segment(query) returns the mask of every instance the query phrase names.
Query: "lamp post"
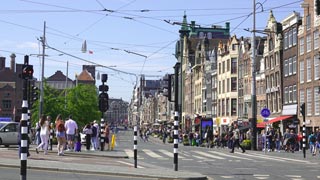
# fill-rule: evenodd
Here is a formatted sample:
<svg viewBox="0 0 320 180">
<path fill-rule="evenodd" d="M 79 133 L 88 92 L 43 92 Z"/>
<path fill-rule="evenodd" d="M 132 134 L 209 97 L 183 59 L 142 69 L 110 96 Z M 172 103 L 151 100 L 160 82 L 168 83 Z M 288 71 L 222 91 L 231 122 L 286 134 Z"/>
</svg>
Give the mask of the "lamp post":
<svg viewBox="0 0 320 180">
<path fill-rule="evenodd" d="M 255 65 L 256 67 L 255 59 L 256 55 L 255 42 L 255 37 L 256 21 L 255 17 L 256 13 L 256 4 L 255 0 L 253 0 L 253 22 L 252 41 L 252 47 L 251 45 L 252 50 L 251 67 L 252 77 L 251 96 L 251 105 L 252 115 L 251 119 L 252 133 L 253 134 L 252 139 L 252 145 L 251 149 L 256 150 L 257 150 L 257 126 L 256 128 L 257 122 L 257 114 L 256 95 L 256 76 Z"/>
</svg>

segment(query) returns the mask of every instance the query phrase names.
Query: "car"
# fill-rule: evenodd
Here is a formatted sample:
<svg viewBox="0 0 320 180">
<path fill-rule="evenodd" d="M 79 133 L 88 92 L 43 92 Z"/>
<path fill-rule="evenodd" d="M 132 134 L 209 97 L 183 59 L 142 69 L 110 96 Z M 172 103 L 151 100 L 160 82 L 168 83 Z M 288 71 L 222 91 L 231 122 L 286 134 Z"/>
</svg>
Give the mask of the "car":
<svg viewBox="0 0 320 180">
<path fill-rule="evenodd" d="M 18 141 L 19 127 L 19 123 L 17 122 L 0 122 L 0 145 L 5 145 L 3 146 L 8 147 L 11 145 L 18 145 Z M 29 133 L 29 142 L 31 142 L 30 139 L 31 139 L 31 135 Z"/>
</svg>

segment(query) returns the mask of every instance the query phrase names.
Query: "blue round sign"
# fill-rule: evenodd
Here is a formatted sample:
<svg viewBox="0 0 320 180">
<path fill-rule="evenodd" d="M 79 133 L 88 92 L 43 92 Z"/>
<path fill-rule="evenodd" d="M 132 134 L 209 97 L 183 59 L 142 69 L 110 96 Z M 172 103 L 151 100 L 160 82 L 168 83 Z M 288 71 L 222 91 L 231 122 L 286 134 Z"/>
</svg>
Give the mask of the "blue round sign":
<svg viewBox="0 0 320 180">
<path fill-rule="evenodd" d="M 267 108 L 263 108 L 261 111 L 261 117 L 262 115 L 265 119 L 266 118 L 270 116 L 270 110 Z"/>
</svg>

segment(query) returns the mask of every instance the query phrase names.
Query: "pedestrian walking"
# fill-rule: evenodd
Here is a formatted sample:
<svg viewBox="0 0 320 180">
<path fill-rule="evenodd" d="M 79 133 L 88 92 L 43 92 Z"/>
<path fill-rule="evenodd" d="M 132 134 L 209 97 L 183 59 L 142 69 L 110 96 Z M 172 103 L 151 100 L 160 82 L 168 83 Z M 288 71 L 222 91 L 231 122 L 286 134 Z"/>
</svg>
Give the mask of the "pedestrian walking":
<svg viewBox="0 0 320 180">
<path fill-rule="evenodd" d="M 67 151 L 73 151 L 74 149 L 74 144 L 76 132 L 78 131 L 78 126 L 76 122 L 72 119 L 72 115 L 70 115 L 68 120 L 65 122 L 66 134 L 68 143 L 68 147 Z"/>
<path fill-rule="evenodd" d="M 276 147 L 276 151 L 279 152 L 280 152 L 281 148 L 281 140 L 282 138 L 281 134 L 280 129 L 277 129 L 274 136 Z"/>
<path fill-rule="evenodd" d="M 91 138 L 91 143 L 92 149 L 90 150 L 95 150 L 93 151 L 97 150 L 98 146 L 97 148 L 97 144 L 98 140 L 97 142 L 98 132 L 97 128 L 94 123 L 93 121 L 91 124 L 92 133 Z"/>
<path fill-rule="evenodd" d="M 44 154 L 47 155 L 48 153 L 48 148 L 49 132 L 50 134 L 49 129 L 49 124 L 47 120 L 46 121 L 46 116 L 44 115 L 42 115 L 40 120 L 40 124 L 39 122 L 41 128 L 40 133 L 41 143 L 36 147 L 36 151 L 37 155 L 39 152 L 39 148 L 42 148 L 44 150 Z"/>
<path fill-rule="evenodd" d="M 40 123 L 40 119 L 36 124 L 36 143 L 38 146 L 41 142 L 40 133 L 41 128 Z"/>
<path fill-rule="evenodd" d="M 58 154 L 59 156 L 63 156 L 64 154 L 64 149 L 66 141 L 66 131 L 64 122 L 60 113 L 56 118 L 55 122 L 56 126 L 56 135 L 58 144 L 57 147 Z"/>
<path fill-rule="evenodd" d="M 90 149 L 91 141 L 91 137 L 93 132 L 92 131 L 91 125 L 90 124 L 86 124 L 86 125 L 83 130 L 83 132 L 86 136 L 86 150 L 89 151 Z"/>
<path fill-rule="evenodd" d="M 230 138 L 233 139 L 232 151 L 231 149 L 230 153 L 234 153 L 234 149 L 236 145 L 238 147 L 241 148 L 243 154 L 245 151 L 245 150 L 240 144 L 239 140 L 240 136 L 240 132 L 238 128 L 238 126 L 235 122 L 233 132 L 233 136 Z"/>
<path fill-rule="evenodd" d="M 93 122 L 93 126 L 96 127 L 97 131 L 97 135 L 95 139 L 97 140 L 95 140 L 96 144 L 96 150 L 98 150 L 100 146 L 100 145 L 99 141 L 100 143 L 99 139 L 100 133 L 100 129 L 99 125 L 95 119 Z"/>
<path fill-rule="evenodd" d="M 311 133 L 308 138 L 309 143 L 310 151 L 314 157 L 315 154 L 316 156 L 316 140 L 317 142 L 316 137 L 314 133 L 315 132 L 311 132 Z"/>
<path fill-rule="evenodd" d="M 104 132 L 105 136 L 105 144 L 107 144 L 107 150 L 110 150 L 110 142 L 109 139 L 110 141 L 109 135 L 110 137 L 110 129 L 108 124 L 106 124 Z"/>
</svg>

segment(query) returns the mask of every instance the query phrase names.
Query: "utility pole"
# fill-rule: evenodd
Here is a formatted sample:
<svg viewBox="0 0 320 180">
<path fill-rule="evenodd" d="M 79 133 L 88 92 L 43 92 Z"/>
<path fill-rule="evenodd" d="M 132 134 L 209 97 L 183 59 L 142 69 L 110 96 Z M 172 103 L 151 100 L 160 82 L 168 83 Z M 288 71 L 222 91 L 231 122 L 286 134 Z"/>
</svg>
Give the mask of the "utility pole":
<svg viewBox="0 0 320 180">
<path fill-rule="evenodd" d="M 256 70 L 255 66 L 256 66 L 255 60 L 256 56 L 255 35 L 256 27 L 256 4 L 255 0 L 253 0 L 253 22 L 252 41 L 252 47 L 251 45 L 252 50 L 251 67 L 252 77 L 251 96 L 251 106 L 252 112 L 251 123 L 253 136 L 252 137 L 252 147 L 250 147 L 254 150 L 257 150 L 257 126 L 256 128 L 257 122 L 257 113 L 256 94 Z"/>
<path fill-rule="evenodd" d="M 42 43 L 42 71 L 41 75 L 40 92 L 40 100 L 39 115 L 39 119 L 43 113 L 43 105 L 44 89 L 44 69 L 45 53 L 45 48 L 46 44 L 45 46 L 46 38 L 46 22 L 44 22 L 44 26 L 43 37 L 40 38 Z"/>
</svg>

